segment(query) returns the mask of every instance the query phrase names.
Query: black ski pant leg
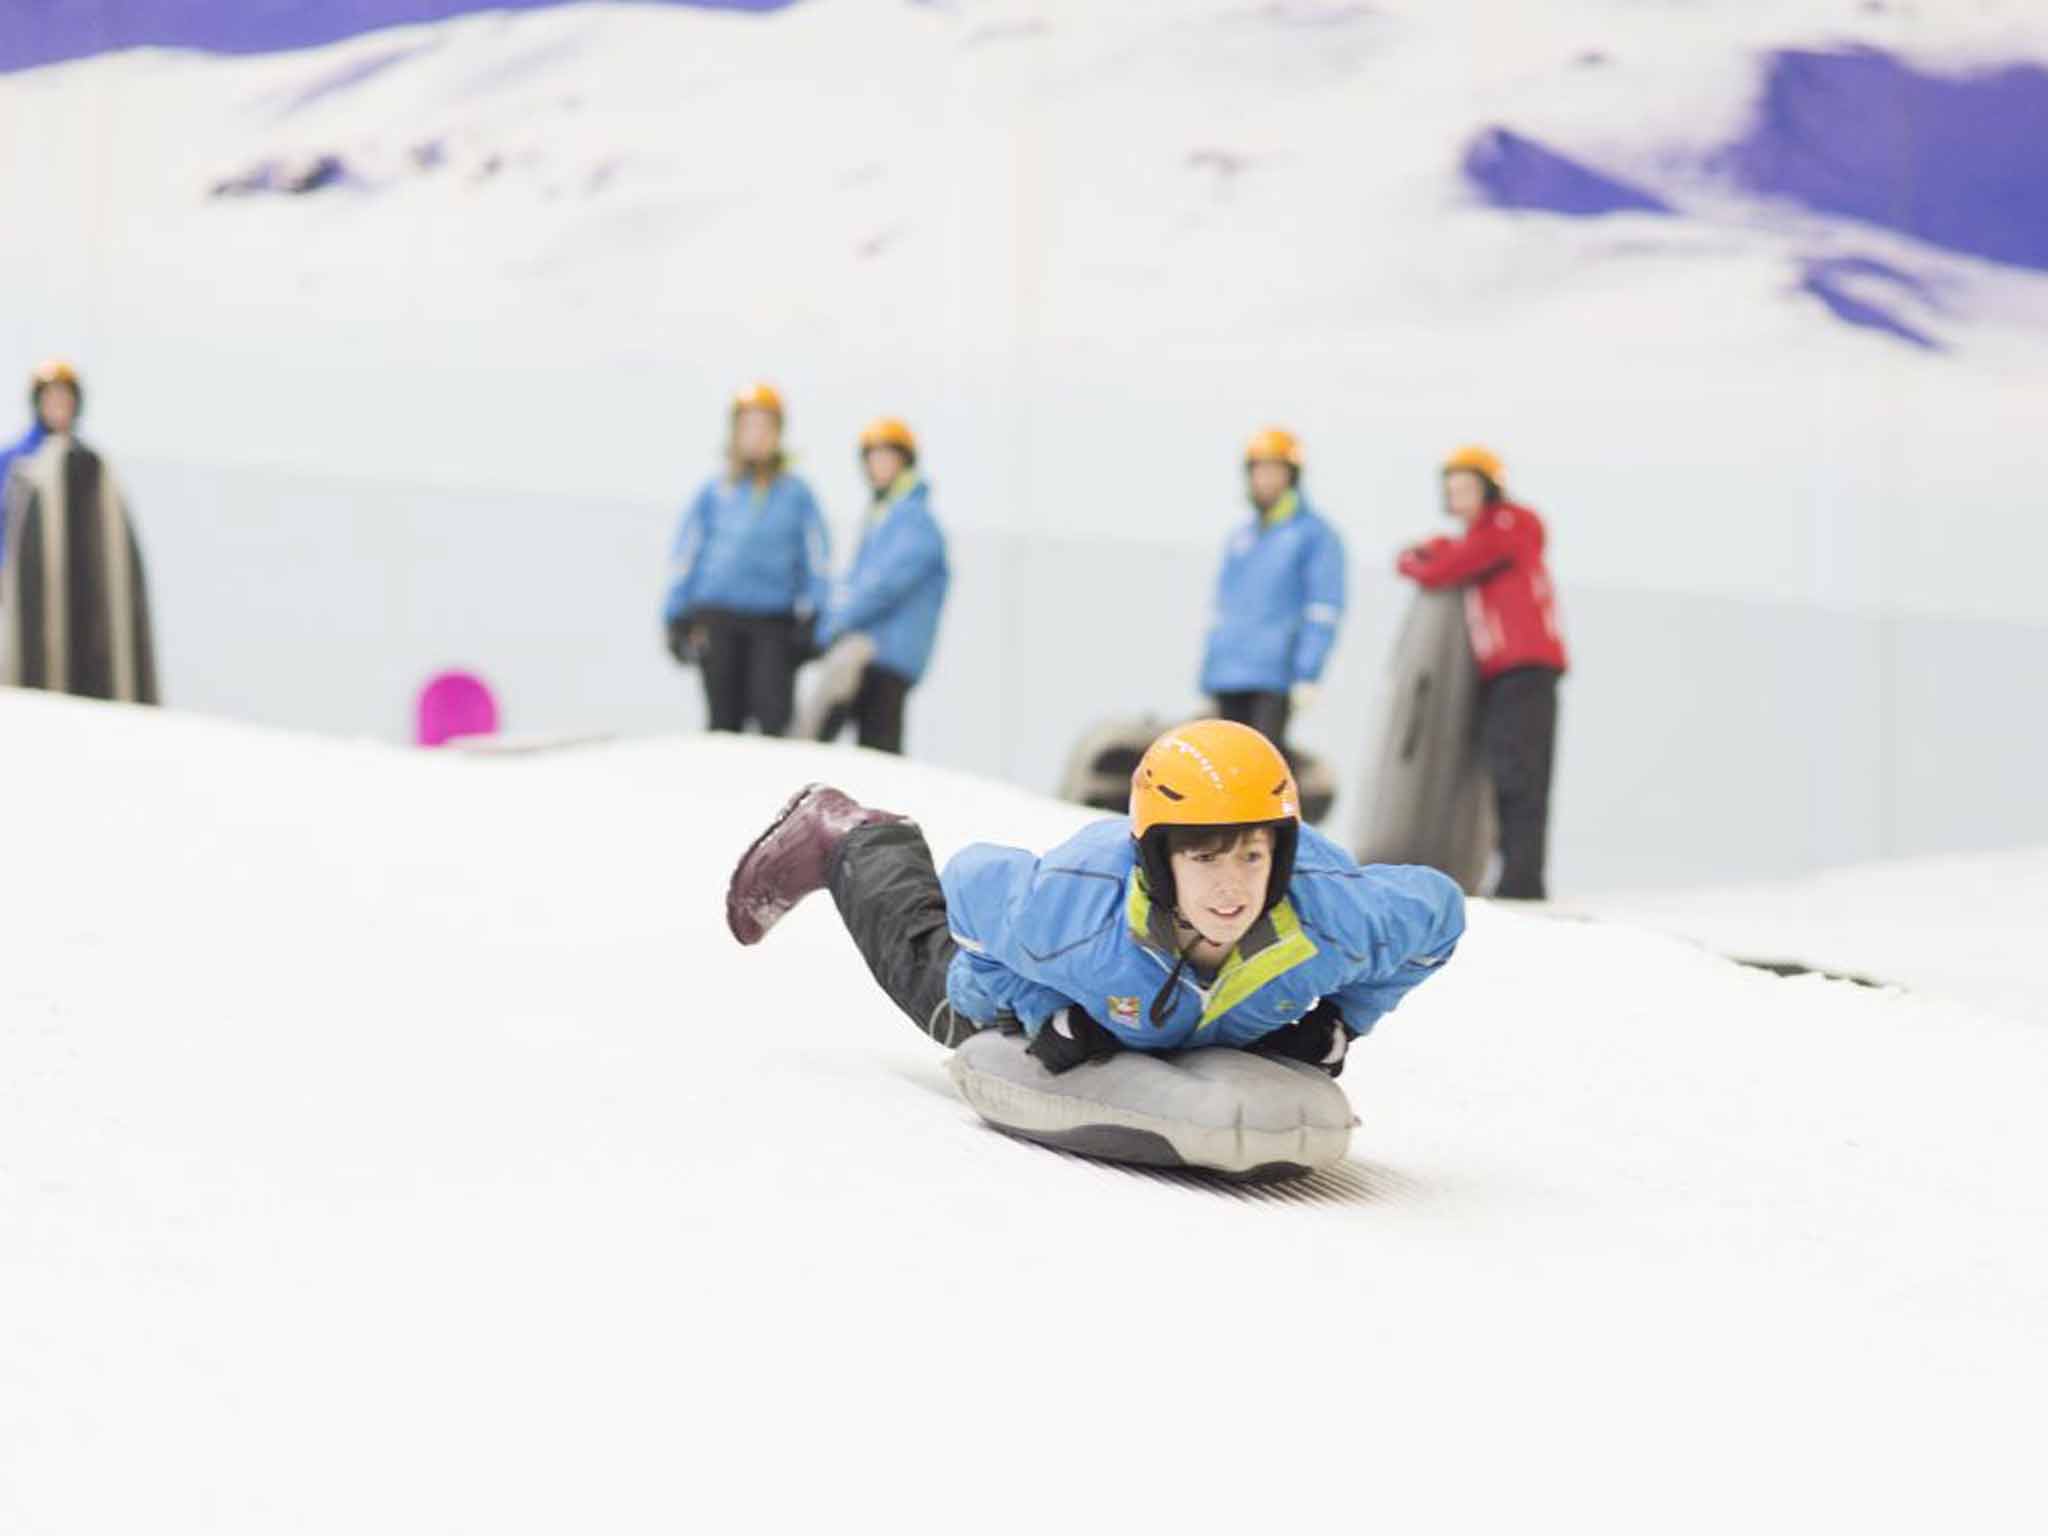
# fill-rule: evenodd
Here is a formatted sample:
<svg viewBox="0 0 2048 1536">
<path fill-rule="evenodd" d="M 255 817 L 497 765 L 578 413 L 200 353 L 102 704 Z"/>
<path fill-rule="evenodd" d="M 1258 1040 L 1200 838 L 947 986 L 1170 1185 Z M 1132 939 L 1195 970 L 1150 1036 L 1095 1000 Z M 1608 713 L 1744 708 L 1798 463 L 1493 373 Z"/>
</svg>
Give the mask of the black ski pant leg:
<svg viewBox="0 0 2048 1536">
<path fill-rule="evenodd" d="M 943 1045 L 955 1047 L 980 1027 L 954 1011 L 948 997 L 947 972 L 958 946 L 952 938 L 939 875 L 922 831 L 912 822 L 886 822 L 859 827 L 847 835 L 831 860 L 826 882 L 848 931 L 879 985 L 919 1028 Z"/>
<path fill-rule="evenodd" d="M 1251 726 L 1269 739 L 1287 758 L 1291 768 L 1294 760 L 1286 742 L 1286 733 L 1291 717 L 1291 702 L 1289 694 L 1283 691 L 1244 691 L 1219 694 L 1214 697 L 1220 718 Z"/>
<path fill-rule="evenodd" d="M 858 725 L 858 743 L 865 748 L 901 755 L 906 701 L 912 684 L 908 678 L 888 668 L 870 664 L 864 671 L 860 687 L 853 703 L 853 713 Z"/>
<path fill-rule="evenodd" d="M 836 740 L 854 716 L 854 705 L 850 702 L 843 701 L 829 708 L 819 729 L 817 740 L 830 743 Z"/>
<path fill-rule="evenodd" d="M 1287 692 L 1259 692 L 1251 695 L 1250 718 L 1245 722 L 1267 737 L 1285 755 L 1287 751 L 1286 737 L 1291 715 L 1291 701 Z"/>
<path fill-rule="evenodd" d="M 1542 900 L 1546 897 L 1547 826 L 1556 734 L 1558 673 L 1546 667 L 1530 667 L 1506 672 L 1486 682 L 1482 690 L 1480 722 L 1482 746 L 1496 794 L 1502 869 L 1494 894 L 1502 898 Z"/>
<path fill-rule="evenodd" d="M 798 666 L 796 621 L 792 616 L 770 615 L 750 619 L 751 644 L 746 683 L 749 713 L 766 736 L 779 737 L 787 734 L 794 711 L 794 683 Z"/>
<path fill-rule="evenodd" d="M 739 732 L 744 728 L 748 710 L 748 680 L 751 661 L 751 635 L 745 620 L 724 612 L 706 612 L 695 618 L 705 630 L 705 649 L 699 664 L 706 696 L 709 730 Z"/>
</svg>

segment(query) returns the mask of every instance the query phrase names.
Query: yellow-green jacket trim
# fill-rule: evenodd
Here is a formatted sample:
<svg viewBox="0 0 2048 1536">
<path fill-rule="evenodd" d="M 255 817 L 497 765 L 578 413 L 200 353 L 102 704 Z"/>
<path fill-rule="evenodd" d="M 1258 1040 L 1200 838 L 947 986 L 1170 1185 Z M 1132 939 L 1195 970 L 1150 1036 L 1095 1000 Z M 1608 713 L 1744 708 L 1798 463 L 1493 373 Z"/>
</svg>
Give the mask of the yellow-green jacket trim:
<svg viewBox="0 0 2048 1536">
<path fill-rule="evenodd" d="M 1254 924 L 1226 959 L 1209 988 L 1203 990 L 1204 1008 L 1194 1033 L 1199 1035 L 1226 1013 L 1265 986 L 1319 953 L 1289 902 L 1285 898 Z M 1181 952 L 1172 914 L 1154 908 L 1140 874 L 1134 870 L 1129 881 L 1126 910 L 1130 930 L 1142 941 L 1177 957 Z"/>
</svg>

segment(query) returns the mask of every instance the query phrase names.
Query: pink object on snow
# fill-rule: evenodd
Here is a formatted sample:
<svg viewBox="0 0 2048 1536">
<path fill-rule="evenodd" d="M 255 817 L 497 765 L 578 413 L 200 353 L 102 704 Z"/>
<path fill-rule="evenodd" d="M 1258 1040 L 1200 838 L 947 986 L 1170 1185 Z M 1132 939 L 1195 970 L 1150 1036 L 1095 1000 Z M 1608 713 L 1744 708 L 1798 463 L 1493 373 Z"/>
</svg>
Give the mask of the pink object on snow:
<svg viewBox="0 0 2048 1536">
<path fill-rule="evenodd" d="M 498 705 L 488 685 L 477 674 L 453 669 L 432 677 L 419 692 L 416 710 L 416 744 L 425 747 L 437 747 L 456 737 L 496 734 L 499 724 Z"/>
</svg>

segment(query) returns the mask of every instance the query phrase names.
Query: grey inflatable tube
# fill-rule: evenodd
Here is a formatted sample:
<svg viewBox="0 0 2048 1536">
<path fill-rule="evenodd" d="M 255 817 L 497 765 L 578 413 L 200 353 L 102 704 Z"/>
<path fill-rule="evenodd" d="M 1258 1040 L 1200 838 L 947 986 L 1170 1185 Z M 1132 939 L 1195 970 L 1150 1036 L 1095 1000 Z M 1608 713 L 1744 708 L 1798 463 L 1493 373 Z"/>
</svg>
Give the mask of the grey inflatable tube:
<svg viewBox="0 0 2048 1536">
<path fill-rule="evenodd" d="M 985 1031 L 966 1040 L 950 1058 L 949 1070 L 962 1096 L 987 1122 L 1009 1133 L 1076 1153 L 1136 1165 L 1203 1170 L 1235 1178 L 1258 1179 L 1304 1175 L 1333 1165 L 1345 1158 L 1355 1120 L 1348 1100 L 1336 1082 L 1314 1067 L 1225 1047 L 1170 1053 L 1126 1052 L 1054 1075 L 1026 1052 L 1023 1035 Z"/>
<path fill-rule="evenodd" d="M 1451 875 L 1468 894 L 1475 894 L 1486 873 L 1495 840 L 1494 797 L 1475 728 L 1480 685 L 1466 630 L 1463 596 L 1459 591 L 1418 592 L 1401 630 L 1389 671 L 1389 689 L 1377 771 L 1357 834 L 1357 855 L 1363 864 L 1426 864 Z"/>
</svg>

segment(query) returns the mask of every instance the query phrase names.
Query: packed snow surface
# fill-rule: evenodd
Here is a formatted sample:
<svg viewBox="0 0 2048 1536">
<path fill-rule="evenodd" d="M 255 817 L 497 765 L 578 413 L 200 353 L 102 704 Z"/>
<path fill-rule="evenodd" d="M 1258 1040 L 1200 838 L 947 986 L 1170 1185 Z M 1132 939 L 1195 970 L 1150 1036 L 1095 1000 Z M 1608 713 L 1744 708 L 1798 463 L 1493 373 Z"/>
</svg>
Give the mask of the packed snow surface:
<svg viewBox="0 0 2048 1536">
<path fill-rule="evenodd" d="M 1723 954 L 1846 974 L 1949 998 L 2048 1029 L 2048 974 L 2042 965 L 2041 938 L 2048 929 L 2048 848 L 2021 848 L 2001 852 L 1846 868 L 1797 880 L 1615 895 L 1586 904 L 1598 916 L 1688 937 Z"/>
<path fill-rule="evenodd" d="M 2048 1360 L 2047 1033 L 1935 997 L 1746 971 L 1677 939 L 1476 906 L 1461 953 L 1357 1050 L 1344 1082 L 1362 1119 L 1347 1167 L 1298 1190 L 1254 1192 L 1105 1168 L 1002 1138 L 954 1099 L 938 1053 L 875 991 L 827 901 L 810 902 L 754 952 L 726 937 L 719 900 L 731 861 L 794 785 L 816 776 L 921 818 L 940 856 L 978 836 L 1044 845 L 1087 814 L 969 778 L 855 752 L 735 739 L 629 741 L 523 755 L 418 754 L 24 695 L 0 696 L 10 799 L 0 932 L 0 1531 L 51 1533 L 671 1532 L 682 1529 L 1522 1529 L 2039 1530 L 2038 1392 Z"/>
</svg>

